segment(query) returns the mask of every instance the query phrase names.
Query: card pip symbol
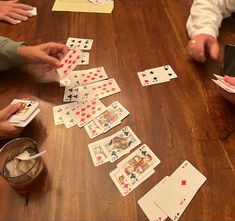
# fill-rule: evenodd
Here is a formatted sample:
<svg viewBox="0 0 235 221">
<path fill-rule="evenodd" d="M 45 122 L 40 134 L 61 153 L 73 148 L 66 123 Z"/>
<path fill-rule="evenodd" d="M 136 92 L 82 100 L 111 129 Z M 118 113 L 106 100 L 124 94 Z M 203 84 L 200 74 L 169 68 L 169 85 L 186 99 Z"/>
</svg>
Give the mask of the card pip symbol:
<svg viewBox="0 0 235 221">
<path fill-rule="evenodd" d="M 181 183 L 181 185 L 186 185 L 186 180 L 182 180 Z"/>
</svg>

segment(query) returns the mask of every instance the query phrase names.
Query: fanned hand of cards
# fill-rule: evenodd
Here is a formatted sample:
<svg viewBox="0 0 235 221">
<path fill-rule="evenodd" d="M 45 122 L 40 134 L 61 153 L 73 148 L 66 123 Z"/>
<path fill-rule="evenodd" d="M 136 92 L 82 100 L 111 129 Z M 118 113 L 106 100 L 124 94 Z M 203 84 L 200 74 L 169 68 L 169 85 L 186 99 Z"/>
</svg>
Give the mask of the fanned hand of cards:
<svg viewBox="0 0 235 221">
<path fill-rule="evenodd" d="M 101 140 L 92 143 L 88 145 L 89 150 L 94 164 L 96 166 L 98 166 L 109 161 L 113 162 L 117 160 L 124 155 L 127 154 L 133 149 L 138 146 L 141 142 L 131 129 L 131 128 L 127 126 L 121 130 L 114 134 Z"/>
<path fill-rule="evenodd" d="M 146 144 L 144 144 L 119 163 L 117 164 L 117 168 L 110 173 L 110 175 L 117 188 L 118 188 L 122 195 L 125 196 L 138 186 L 148 178 L 155 172 L 154 168 L 160 163 L 160 161 L 157 157 L 150 149 Z"/>
<path fill-rule="evenodd" d="M 143 86 L 148 86 L 165 82 L 169 82 L 172 79 L 177 78 L 177 76 L 176 74 L 170 65 L 167 65 L 159 67 L 156 68 L 148 69 L 144 71 L 140 72 L 137 73 L 139 78 L 142 85 Z"/>
<path fill-rule="evenodd" d="M 219 75 L 213 74 L 214 77 L 216 77 L 216 81 L 215 79 L 212 79 L 213 82 L 223 89 L 230 93 L 235 93 L 235 86 L 231 85 L 228 83 L 224 81 L 224 77 Z"/>
<path fill-rule="evenodd" d="M 71 49 L 61 61 L 60 67 L 56 69 L 60 79 L 60 84 L 64 86 L 68 86 L 71 85 L 71 81 L 69 75 L 77 66 L 83 59 L 85 55 L 78 47 L 74 47 L 76 48 Z"/>
<path fill-rule="evenodd" d="M 40 111 L 39 107 L 38 109 L 39 104 L 37 101 L 27 100 L 15 99 L 10 103 L 14 104 L 16 103 L 20 103 L 22 104 L 19 110 L 9 118 L 9 122 L 10 122 L 15 126 L 20 127 L 24 127 L 28 125 L 36 116 Z"/>
<path fill-rule="evenodd" d="M 184 161 L 175 171 L 171 176 L 167 176 L 164 178 L 155 186 L 138 201 L 138 203 L 146 215 L 150 220 L 164 221 L 169 216 L 172 221 L 177 221 L 180 217 L 191 201 L 199 189 L 203 184 L 206 180 L 206 177 L 201 174 L 194 166 L 187 161 Z"/>
</svg>

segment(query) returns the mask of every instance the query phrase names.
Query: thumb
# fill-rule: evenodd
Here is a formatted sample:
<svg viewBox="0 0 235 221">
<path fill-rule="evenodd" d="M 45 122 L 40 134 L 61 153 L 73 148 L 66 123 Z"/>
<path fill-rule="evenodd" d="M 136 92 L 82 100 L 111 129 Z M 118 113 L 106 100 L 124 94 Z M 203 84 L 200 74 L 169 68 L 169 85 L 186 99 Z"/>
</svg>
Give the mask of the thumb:
<svg viewBox="0 0 235 221">
<path fill-rule="evenodd" d="M 225 76 L 224 77 L 224 81 L 228 83 L 233 86 L 235 86 L 235 77 Z"/>
<path fill-rule="evenodd" d="M 213 60 L 218 60 L 219 58 L 219 46 L 217 40 L 213 38 L 212 37 L 208 43 L 208 50 L 210 55 Z"/>
<path fill-rule="evenodd" d="M 16 104 L 11 104 L 6 107 L 0 111 L 0 119 L 2 120 L 6 120 L 20 108 L 22 104 L 20 103 L 14 103 Z"/>
</svg>

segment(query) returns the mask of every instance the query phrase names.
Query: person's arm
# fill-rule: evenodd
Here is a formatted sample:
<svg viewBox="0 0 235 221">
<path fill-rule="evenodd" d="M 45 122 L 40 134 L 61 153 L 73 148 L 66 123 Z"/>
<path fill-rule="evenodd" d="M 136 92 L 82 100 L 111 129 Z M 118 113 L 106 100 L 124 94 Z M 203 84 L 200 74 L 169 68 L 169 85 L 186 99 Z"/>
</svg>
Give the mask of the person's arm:
<svg viewBox="0 0 235 221">
<path fill-rule="evenodd" d="M 0 70 L 5 70 L 11 67 L 16 66 L 22 64 L 23 61 L 22 60 L 18 54 L 18 49 L 21 45 L 22 46 L 26 44 L 23 42 L 16 42 L 10 39 L 3 37 L 0 36 Z"/>
<path fill-rule="evenodd" d="M 235 0 L 194 0 L 191 10 L 190 15 L 186 24 L 188 33 L 190 39 L 188 43 L 188 51 L 190 56 L 194 59 L 200 62 L 206 61 L 207 54 L 208 56 L 215 60 L 219 60 L 219 45 L 217 41 L 217 38 L 219 34 L 219 28 L 223 19 L 224 18 L 230 16 L 231 12 L 235 11 Z"/>
<path fill-rule="evenodd" d="M 60 60 L 67 54 L 68 50 L 67 46 L 64 44 L 52 42 L 50 42 L 38 45 L 32 46 L 28 46 L 23 42 L 16 42 L 4 37 L 0 37 L 0 71 L 5 70 L 11 67 L 23 64 L 23 63 L 28 64 L 45 64 L 51 67 L 52 68 L 58 68 L 60 65 Z"/>
<path fill-rule="evenodd" d="M 186 27 L 187 27 L 188 34 L 190 38 L 195 35 L 202 34 L 206 34 L 210 35 L 215 38 L 217 38 L 219 34 L 219 29 L 221 25 L 223 18 L 228 17 L 232 14 L 231 13 L 235 11 L 235 1 L 233 0 L 194 0 L 193 4 L 191 8 L 190 15 L 187 21 Z"/>
</svg>

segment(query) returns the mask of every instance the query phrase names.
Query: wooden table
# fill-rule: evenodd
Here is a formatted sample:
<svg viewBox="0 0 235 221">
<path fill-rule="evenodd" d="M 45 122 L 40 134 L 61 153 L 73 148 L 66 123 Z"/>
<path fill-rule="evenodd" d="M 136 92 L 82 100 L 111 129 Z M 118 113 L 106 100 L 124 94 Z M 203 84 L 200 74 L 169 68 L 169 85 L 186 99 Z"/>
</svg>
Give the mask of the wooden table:
<svg viewBox="0 0 235 221">
<path fill-rule="evenodd" d="M 191 221 L 210 221 L 235 220 L 235 170 L 235 132 L 226 141 L 220 141 L 219 135 L 225 126 L 230 122 L 234 115 L 234 106 L 227 102 L 219 93 L 218 87 L 211 81 L 212 73 L 218 73 L 220 69 L 220 63 L 209 61 L 204 64 L 195 63 L 188 56 L 186 47 L 188 39 L 185 26 L 192 1 L 184 0 L 137 0 L 115 1 L 115 7 L 112 14 L 56 12 L 51 11 L 54 1 L 34 1 L 24 1 L 38 7 L 38 15 L 16 26 L 0 23 L 0 35 L 6 36 L 19 41 L 25 41 L 32 45 L 50 41 L 65 42 L 68 37 L 81 37 L 94 39 L 94 44 L 90 54 L 90 64 L 81 68 L 85 69 L 103 65 L 109 76 L 115 78 L 121 89 L 121 93 L 102 99 L 103 104 L 108 105 L 117 100 L 130 111 L 130 115 L 117 127 L 105 134 L 96 138 L 96 140 L 106 137 L 129 125 L 141 140 L 148 145 L 161 160 L 161 164 L 157 166 L 154 174 L 126 197 L 122 196 L 110 178 L 109 173 L 116 167 L 116 163 L 107 163 L 96 168 L 93 164 L 87 146 L 91 141 L 84 130 L 77 127 L 66 129 L 63 125 L 55 126 L 53 121 L 52 106 L 62 104 L 63 88 L 59 87 L 58 83 L 49 81 L 53 77 L 46 73 L 43 66 L 26 66 L 1 73 L 0 90 L 0 108 L 6 107 L 14 98 L 22 98 L 27 97 L 39 100 L 41 112 L 33 122 L 24 130 L 22 135 L 35 139 L 42 150 L 46 149 L 48 153 L 43 157 L 48 167 L 48 176 L 44 187 L 32 193 L 28 204 L 10 188 L 4 180 L 0 178 L 0 220 L 32 220 L 37 221 L 55 220 L 95 220 L 148 220 L 136 202 L 164 177 L 171 174 L 186 158 L 207 177 L 207 181 L 196 195 L 182 216 L 180 220 Z M 169 82 L 149 87 L 142 87 L 137 76 L 137 72 L 150 68 L 160 66 L 170 63 L 179 77 Z M 223 49 L 223 44 L 230 43 L 235 44 L 234 20 L 229 19 L 224 22 L 219 40 Z M 8 141 L 1 141 L 1 146 Z"/>
</svg>

